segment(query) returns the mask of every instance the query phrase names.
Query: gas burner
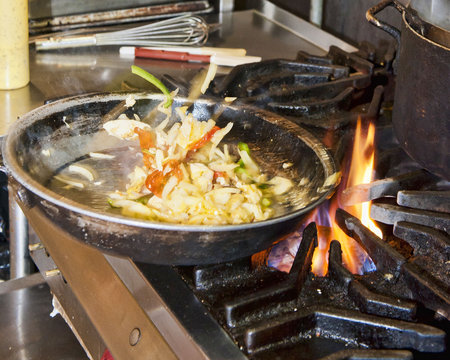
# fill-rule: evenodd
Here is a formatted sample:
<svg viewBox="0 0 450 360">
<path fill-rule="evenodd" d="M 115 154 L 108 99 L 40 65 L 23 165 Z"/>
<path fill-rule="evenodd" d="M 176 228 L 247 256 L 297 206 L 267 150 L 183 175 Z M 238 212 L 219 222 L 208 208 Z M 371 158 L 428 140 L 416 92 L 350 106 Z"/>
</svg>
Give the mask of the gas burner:
<svg viewBox="0 0 450 360">
<path fill-rule="evenodd" d="M 395 147 L 383 152 L 377 169 L 379 173 L 390 173 L 395 175 L 366 184 L 358 185 L 344 190 L 341 196 L 341 204 L 348 205 L 368 201 L 372 201 L 370 216 L 373 220 L 385 225 L 386 241 L 402 252 L 399 260 L 399 268 L 407 282 L 412 294 L 413 299 L 425 304 L 429 308 L 450 320 L 450 197 L 450 184 L 420 168 L 419 164 L 409 160 L 402 151 L 394 151 Z M 386 254 L 386 259 L 393 258 L 390 254 Z M 346 223 L 341 217 L 341 222 Z M 409 171 L 400 172 L 405 169 Z"/>
<path fill-rule="evenodd" d="M 426 227 L 415 224 L 409 224 L 405 222 L 395 222 L 396 214 L 385 214 L 383 221 L 395 223 L 394 234 L 406 242 L 410 247 L 389 236 L 386 237 L 387 243 L 371 233 L 362 229 L 356 225 L 357 220 L 346 215 L 342 211 L 338 211 L 336 215 L 337 221 L 348 235 L 356 238 L 371 255 L 373 259 L 377 264 L 377 268 L 391 273 L 397 283 L 404 282 L 408 291 L 397 292 L 399 296 L 407 297 L 421 304 L 427 308 L 435 312 L 437 317 L 443 317 L 450 321 L 450 315 L 449 266 L 448 257 L 450 242 L 448 236 L 433 229 L 428 231 Z M 380 208 L 376 203 L 372 208 L 371 215 L 374 220 L 378 220 L 381 216 L 377 216 Z M 438 256 L 439 251 L 444 253 Z M 372 256 L 377 255 L 378 260 Z M 412 254 L 408 250 L 412 248 Z"/>
<path fill-rule="evenodd" d="M 257 257 L 224 264 L 178 269 L 187 284 L 250 359 L 269 359 L 278 356 L 289 359 L 302 354 L 302 359 L 346 359 L 350 358 L 393 359 L 447 359 L 450 310 L 449 272 L 450 242 L 448 235 L 450 227 L 449 191 L 423 190 L 441 188 L 443 181 L 423 170 L 407 173 L 351 188 L 341 196 L 346 203 L 380 199 L 372 205 L 372 218 L 393 226 L 393 230 L 382 239 L 371 232 L 355 217 L 339 208 L 336 213 L 337 224 L 349 236 L 356 240 L 376 264 L 376 270 L 355 276 L 343 264 L 340 242 L 332 241 L 330 245 L 328 274 L 324 277 L 315 276 L 311 271 L 312 256 L 317 243 L 317 231 L 314 223 L 308 225 L 301 236 L 300 245 L 289 273 L 285 273 L 256 262 Z M 385 199 L 396 195 L 398 205 L 393 205 Z"/>
<path fill-rule="evenodd" d="M 317 245 L 317 234 L 315 224 L 308 225 L 304 231 L 299 249 L 290 272 L 286 273 L 264 266 L 254 266 L 249 259 L 218 265 L 189 268 L 179 268 L 180 273 L 197 296 L 209 309 L 229 334 L 251 359 L 294 358 L 302 353 L 302 359 L 346 359 L 352 357 L 378 359 L 428 359 L 446 359 L 448 320 L 441 316 L 440 310 L 444 309 L 441 302 L 437 315 L 433 317 L 430 313 L 437 310 L 435 300 L 426 286 L 429 280 L 427 276 L 420 272 L 414 262 L 409 261 L 363 226 L 360 221 L 342 210 L 338 210 L 337 219 L 342 229 L 363 245 L 376 264 L 378 270 L 360 276 L 351 274 L 342 264 L 340 242 L 332 241 L 329 252 L 329 271 L 326 277 L 317 277 L 310 271 L 314 249 Z"/>
</svg>

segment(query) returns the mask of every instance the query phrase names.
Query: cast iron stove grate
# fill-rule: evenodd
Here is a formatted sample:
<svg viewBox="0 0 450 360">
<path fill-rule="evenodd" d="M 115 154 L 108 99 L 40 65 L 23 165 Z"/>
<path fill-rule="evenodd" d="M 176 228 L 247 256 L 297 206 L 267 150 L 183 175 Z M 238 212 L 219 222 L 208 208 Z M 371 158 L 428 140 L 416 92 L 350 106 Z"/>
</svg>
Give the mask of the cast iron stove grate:
<svg viewBox="0 0 450 360">
<path fill-rule="evenodd" d="M 267 109 L 282 115 L 299 124 L 328 129 L 337 129 L 357 120 L 359 112 L 353 110 L 357 105 L 367 102 L 367 96 L 371 96 L 373 87 L 385 82 L 384 69 L 368 60 L 374 57 L 373 51 L 367 43 L 358 53 L 348 53 L 337 47 L 331 46 L 329 52 L 324 56 L 315 56 L 299 51 L 295 60 L 278 59 L 243 65 L 236 67 L 223 79 L 216 81 L 210 93 L 222 97 L 238 97 L 239 101 Z"/>
<path fill-rule="evenodd" d="M 385 225 L 386 240 L 401 252 L 402 256 L 399 260 L 398 268 L 402 273 L 409 287 L 414 293 L 414 299 L 424 304 L 429 308 L 450 320 L 450 193 L 447 189 L 449 184 L 423 170 L 416 170 L 376 181 L 369 184 L 359 185 L 345 190 L 342 197 L 342 201 L 347 204 L 357 201 L 377 200 L 371 205 L 371 218 Z"/>
<path fill-rule="evenodd" d="M 317 277 L 310 271 L 313 251 L 317 244 L 317 234 L 314 222 L 303 231 L 302 241 L 289 274 L 264 266 L 253 266 L 250 258 L 224 264 L 178 269 L 196 295 L 247 355 L 254 359 L 448 359 L 448 336 L 449 320 L 444 316 L 449 307 L 449 293 L 442 287 L 439 292 L 443 297 L 439 298 L 427 272 L 418 266 L 413 259 L 407 259 L 364 227 L 359 220 L 342 210 L 337 211 L 337 220 L 343 230 L 354 237 L 367 251 L 376 264 L 378 270 L 362 275 L 353 275 L 343 266 L 339 241 L 332 241 L 329 252 L 329 271 L 326 277 Z"/>
<path fill-rule="evenodd" d="M 317 277 L 310 271 L 313 251 L 317 244 L 317 235 L 314 223 L 304 230 L 299 250 L 289 274 L 264 266 L 255 267 L 249 258 L 230 263 L 190 268 L 177 268 L 188 285 L 248 357 L 255 359 L 447 359 L 449 355 L 449 322 L 448 259 L 448 222 L 446 214 L 437 214 L 431 224 L 437 221 L 440 227 L 423 229 L 431 223 L 407 224 L 402 221 L 378 219 L 395 225 L 389 243 L 376 237 L 354 217 L 339 209 L 337 217 L 340 227 L 363 246 L 376 264 L 377 270 L 363 275 L 352 275 L 342 264 L 340 244 L 333 240 L 329 252 L 329 271 L 326 277 Z M 300 52 L 296 60 L 274 60 L 236 67 L 228 76 L 215 82 L 208 94 L 216 96 L 238 96 L 241 101 L 277 112 L 304 126 L 339 131 L 360 117 L 376 117 L 384 90 L 375 87 L 390 81 L 386 69 L 392 64 L 392 48 L 384 55 L 385 67 L 374 66 L 374 50 L 366 44 L 366 48 L 353 55 L 332 47 L 325 57 L 317 57 Z M 384 206 L 386 196 L 396 196 L 398 191 L 416 189 L 436 180 L 423 170 L 415 169 L 371 184 L 366 193 L 370 200 L 383 197 L 384 201 L 373 205 L 374 213 Z M 409 254 L 397 251 L 398 241 L 409 242 Z M 367 114 L 362 114 L 359 106 L 366 103 L 374 93 Z M 448 201 L 448 195 L 440 191 L 432 196 L 438 201 L 443 196 Z M 387 161 L 387 170 L 392 168 L 391 161 Z M 418 232 L 411 235 L 412 227 Z"/>
<path fill-rule="evenodd" d="M 314 56 L 299 50 L 296 60 L 278 59 L 267 60 L 257 63 L 240 65 L 236 67 L 225 77 L 217 77 L 207 91 L 206 95 L 222 98 L 227 97 L 237 97 L 236 101 L 260 107 L 282 115 L 299 124 L 322 129 L 338 129 L 356 121 L 361 114 L 357 106 L 366 103 L 371 100 L 373 90 L 376 86 L 387 82 L 385 68 L 368 60 L 375 58 L 374 50 L 370 44 L 364 44 L 358 53 L 348 53 L 332 45 L 329 51 L 325 56 Z M 162 79 L 169 89 L 174 90 L 178 88 L 181 95 L 188 95 L 189 85 L 167 75 Z M 388 59 L 393 56 L 389 52 L 382 57 Z M 389 60 L 383 60 L 382 64 L 389 64 Z"/>
</svg>

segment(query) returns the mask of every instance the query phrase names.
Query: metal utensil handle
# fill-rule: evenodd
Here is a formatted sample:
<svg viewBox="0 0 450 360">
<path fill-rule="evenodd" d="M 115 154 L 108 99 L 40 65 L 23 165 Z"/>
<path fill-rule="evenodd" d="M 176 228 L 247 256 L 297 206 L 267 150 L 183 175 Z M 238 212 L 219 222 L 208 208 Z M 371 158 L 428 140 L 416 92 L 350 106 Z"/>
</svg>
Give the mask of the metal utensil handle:
<svg viewBox="0 0 450 360">
<path fill-rule="evenodd" d="M 36 39 L 35 41 L 36 51 L 47 50 L 51 50 L 65 48 L 81 47 L 90 46 L 96 45 L 97 40 L 95 35 L 79 35 L 81 36 L 59 37 L 51 37 L 47 39 Z"/>
<path fill-rule="evenodd" d="M 401 34 L 400 30 L 393 26 L 385 22 L 378 20 L 374 15 L 386 8 L 388 6 L 392 6 L 401 13 L 403 13 L 406 11 L 406 7 L 397 0 L 384 0 L 379 3 L 373 7 L 366 11 L 366 19 L 372 24 L 381 29 L 385 31 L 393 37 L 396 41 L 399 47 L 400 45 L 400 40 Z"/>
</svg>

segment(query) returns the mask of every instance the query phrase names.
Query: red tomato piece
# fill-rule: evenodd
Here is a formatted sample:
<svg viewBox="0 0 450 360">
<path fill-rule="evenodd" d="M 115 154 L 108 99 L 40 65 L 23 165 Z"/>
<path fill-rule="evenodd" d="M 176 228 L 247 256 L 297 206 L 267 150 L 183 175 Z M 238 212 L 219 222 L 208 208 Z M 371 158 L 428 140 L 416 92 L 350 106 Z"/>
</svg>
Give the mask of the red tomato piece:
<svg viewBox="0 0 450 360">
<path fill-rule="evenodd" d="M 141 149 L 146 149 L 146 150 L 152 147 L 154 147 L 154 135 L 152 132 L 142 129 L 138 127 L 135 127 L 134 132 L 138 135 Z"/>
<path fill-rule="evenodd" d="M 218 171 L 214 171 L 213 180 L 215 180 L 219 177 L 221 177 L 225 178 L 226 174 L 225 172 Z"/>
<path fill-rule="evenodd" d="M 154 171 L 148 175 L 145 181 L 145 186 L 156 196 L 161 197 L 164 186 L 166 181 L 162 171 L 156 170 Z"/>
<path fill-rule="evenodd" d="M 161 197 L 164 187 L 171 176 L 176 176 L 179 182 L 183 179 L 183 173 L 181 169 L 177 160 L 169 160 L 164 166 L 163 171 L 155 170 L 148 175 L 145 181 L 145 186 L 156 196 Z"/>
<path fill-rule="evenodd" d="M 152 167 L 152 163 L 153 157 L 152 155 L 144 152 L 143 155 L 143 160 L 144 164 L 147 168 L 151 168 Z"/>
<path fill-rule="evenodd" d="M 173 175 L 176 176 L 179 181 L 181 181 L 183 178 L 183 173 L 180 167 L 180 163 L 176 160 L 172 159 L 167 162 L 164 167 L 164 172 L 167 172 L 167 181 L 169 177 Z M 168 172 L 167 170 L 170 166 L 170 170 Z"/>
<path fill-rule="evenodd" d="M 143 150 L 143 161 L 146 167 L 150 168 L 152 167 L 152 163 L 153 157 L 152 155 L 144 151 L 144 150 L 148 150 L 149 148 L 154 147 L 154 135 L 152 132 L 142 129 L 138 127 L 134 127 L 134 132 L 138 135 L 140 144 L 141 150 Z"/>
<path fill-rule="evenodd" d="M 215 125 L 212 129 L 201 138 L 189 146 L 189 150 L 195 150 L 200 148 L 206 144 L 219 129 L 220 131 L 220 127 L 216 126 Z"/>
</svg>

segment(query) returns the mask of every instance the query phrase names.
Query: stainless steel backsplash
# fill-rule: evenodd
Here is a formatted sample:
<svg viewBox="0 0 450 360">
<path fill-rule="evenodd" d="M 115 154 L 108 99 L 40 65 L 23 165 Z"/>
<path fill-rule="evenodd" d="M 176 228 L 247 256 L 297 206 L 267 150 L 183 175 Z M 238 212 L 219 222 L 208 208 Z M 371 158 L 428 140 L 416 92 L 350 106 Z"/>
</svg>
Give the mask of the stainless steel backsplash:
<svg viewBox="0 0 450 360">
<path fill-rule="evenodd" d="M 51 18 L 51 17 L 96 12 L 144 6 L 165 4 L 186 2 L 188 0 L 107 0 L 109 1 L 101 0 L 29 0 L 29 13 L 30 19 Z M 234 0 L 213 0 L 209 3 L 218 11 L 231 11 L 234 4 Z"/>
</svg>

